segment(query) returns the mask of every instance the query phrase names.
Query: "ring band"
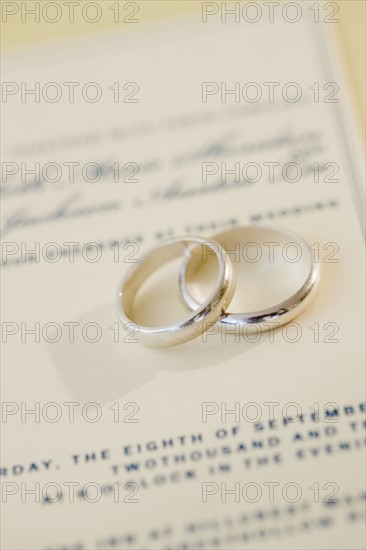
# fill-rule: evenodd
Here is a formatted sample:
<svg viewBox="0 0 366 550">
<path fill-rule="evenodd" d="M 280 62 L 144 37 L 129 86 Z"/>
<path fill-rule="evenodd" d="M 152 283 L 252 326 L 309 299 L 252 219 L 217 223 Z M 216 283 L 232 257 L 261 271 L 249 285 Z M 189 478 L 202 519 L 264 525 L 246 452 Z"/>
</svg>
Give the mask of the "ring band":
<svg viewBox="0 0 366 550">
<path fill-rule="evenodd" d="M 124 325 L 125 330 L 134 330 L 139 341 L 146 345 L 154 347 L 171 346 L 183 343 L 202 335 L 208 328 L 217 322 L 231 302 L 235 289 L 235 274 L 233 266 L 229 257 L 217 242 L 199 237 L 172 238 L 142 257 L 137 265 L 129 271 L 119 287 L 117 299 L 117 311 L 119 319 Z M 166 326 L 151 327 L 139 325 L 132 320 L 132 309 L 137 292 L 148 276 L 161 266 L 181 256 L 186 257 L 189 261 L 192 253 L 192 249 L 196 249 L 198 245 L 206 246 L 213 251 L 219 261 L 219 274 L 217 284 L 208 297 L 202 304 L 197 304 L 190 316 L 178 323 Z"/>
<path fill-rule="evenodd" d="M 270 232 L 279 234 L 293 239 L 293 244 L 300 246 L 302 251 L 309 255 L 311 267 L 308 275 L 303 285 L 293 294 L 285 300 L 271 307 L 256 311 L 245 313 L 231 313 L 225 312 L 219 320 L 220 325 L 234 325 L 239 328 L 254 325 L 261 330 L 266 331 L 273 327 L 272 323 L 280 326 L 289 322 L 302 312 L 309 304 L 313 298 L 318 288 L 320 279 L 320 269 L 319 264 L 315 263 L 312 252 L 308 245 L 303 239 L 293 232 L 281 229 L 258 226 L 245 226 L 216 235 L 212 238 L 220 244 L 225 250 L 229 250 L 233 243 L 238 242 L 243 242 L 243 238 L 248 231 Z M 187 287 L 186 280 L 188 266 L 194 257 L 190 258 L 186 258 L 181 268 L 179 276 L 179 284 L 182 301 L 191 309 L 194 310 L 199 306 L 199 302 L 192 296 Z"/>
</svg>

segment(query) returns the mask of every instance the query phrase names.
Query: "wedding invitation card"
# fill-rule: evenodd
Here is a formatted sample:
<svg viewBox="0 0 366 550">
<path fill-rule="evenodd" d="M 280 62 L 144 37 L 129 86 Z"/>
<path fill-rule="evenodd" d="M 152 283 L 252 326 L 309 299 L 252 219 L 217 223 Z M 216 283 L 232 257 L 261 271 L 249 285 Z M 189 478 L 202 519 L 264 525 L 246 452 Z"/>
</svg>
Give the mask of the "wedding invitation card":
<svg viewBox="0 0 366 550">
<path fill-rule="evenodd" d="M 286 12 L 255 12 L 255 5 L 230 16 L 219 3 L 209 2 L 182 18 L 144 24 L 144 1 L 136 15 L 133 6 L 121 14 L 141 21 L 131 32 L 112 32 L 7 54 L 3 60 L 2 108 L 4 133 L 2 172 L 2 349 L 1 474 L 2 544 L 7 550 L 162 549 L 362 549 L 365 544 L 365 435 L 363 173 L 361 150 L 346 84 L 340 66 L 330 13 L 316 14 L 302 3 L 301 17 L 290 5 Z M 296 232 L 306 240 L 321 270 L 320 288 L 310 307 L 288 325 L 236 336 L 214 329 L 189 343 L 165 349 L 147 348 L 123 330 L 114 309 L 119 281 L 147 250 L 171 237 L 186 235 L 208 237 L 244 225 L 274 227 Z M 301 276 L 291 249 L 279 272 L 267 263 L 270 247 L 260 247 L 258 266 L 239 251 L 237 292 L 231 310 L 250 311 L 278 303 Z M 141 322 L 161 325 L 188 314 L 178 295 L 179 262 L 159 271 L 154 290 L 142 298 Z"/>
</svg>

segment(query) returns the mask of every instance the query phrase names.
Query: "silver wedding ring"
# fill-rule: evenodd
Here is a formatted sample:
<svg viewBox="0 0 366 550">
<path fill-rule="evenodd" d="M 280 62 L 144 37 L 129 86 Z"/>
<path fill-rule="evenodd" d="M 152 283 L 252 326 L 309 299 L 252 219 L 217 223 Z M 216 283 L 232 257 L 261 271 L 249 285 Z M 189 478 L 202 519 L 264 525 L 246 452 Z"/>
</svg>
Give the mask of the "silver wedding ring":
<svg viewBox="0 0 366 550">
<path fill-rule="evenodd" d="M 319 286 L 320 274 L 319 264 L 315 262 L 312 251 L 308 244 L 294 232 L 285 230 L 258 226 L 248 226 L 232 229 L 214 236 L 211 240 L 192 236 L 172 239 L 141 257 L 138 263 L 129 271 L 119 287 L 117 299 L 117 308 L 118 316 L 126 331 L 134 334 L 138 341 L 146 345 L 156 347 L 171 346 L 184 343 L 202 335 L 214 325 L 239 329 L 255 327 L 263 331 L 288 323 L 298 315 L 310 304 Z M 271 269 L 270 263 L 274 260 L 274 253 L 285 241 L 285 251 L 293 247 L 299 256 L 307 262 L 308 272 L 301 284 L 290 282 L 290 268 L 286 265 L 283 281 L 287 295 L 287 276 L 290 296 L 272 305 L 256 310 L 240 313 L 232 313 L 228 310 L 235 293 L 237 278 L 239 283 L 249 275 L 248 267 L 256 258 L 245 258 L 242 252 L 251 246 L 260 250 L 265 247 L 269 255 L 269 262 L 264 264 L 265 271 Z M 163 265 L 180 257 L 184 258 L 181 268 L 177 275 L 177 283 L 182 301 L 190 311 L 189 315 L 177 323 L 161 326 L 147 326 L 136 323 L 134 310 L 136 303 L 136 298 L 145 280 Z M 190 289 L 191 285 L 200 286 L 199 271 L 210 268 L 213 257 L 218 262 L 219 272 L 215 282 L 206 283 L 206 293 L 194 296 Z M 256 280 L 246 289 L 247 293 L 261 292 L 260 280 Z M 236 266 L 240 263 L 241 270 L 240 279 L 236 275 Z M 287 261 L 293 263 L 295 258 L 288 256 Z M 208 284 L 209 294 L 205 299 Z M 230 259 L 234 255 L 234 262 Z"/>
<path fill-rule="evenodd" d="M 235 275 L 232 263 L 223 249 L 216 243 L 210 240 L 199 237 L 188 237 L 171 239 L 142 257 L 136 265 L 127 274 L 119 287 L 117 299 L 117 310 L 119 318 L 127 332 L 135 333 L 137 340 L 148 346 L 157 347 L 171 346 L 184 343 L 201 335 L 210 327 L 212 323 L 216 323 L 230 304 L 235 290 Z M 206 299 L 195 307 L 193 312 L 180 322 L 171 325 L 154 327 L 139 325 L 134 320 L 133 310 L 137 293 L 147 278 L 161 266 L 181 256 L 190 258 L 192 249 L 201 249 L 203 255 L 206 248 L 210 249 L 217 258 L 219 265 L 219 273 L 217 283 Z"/>
<path fill-rule="evenodd" d="M 245 261 L 242 252 L 248 244 L 261 250 L 265 249 L 269 255 L 272 251 L 273 256 L 276 249 L 281 247 L 281 242 L 286 242 L 286 249 L 295 248 L 296 258 L 291 257 L 287 259 L 291 264 L 303 257 L 307 259 L 310 267 L 306 278 L 301 286 L 286 299 L 267 308 L 255 311 L 240 313 L 225 312 L 219 320 L 220 325 L 231 325 L 239 329 L 253 325 L 262 331 L 270 330 L 289 322 L 299 315 L 310 303 L 318 289 L 320 278 L 320 271 L 319 264 L 314 262 L 313 254 L 307 243 L 298 235 L 294 232 L 258 226 L 244 226 L 215 235 L 212 239 L 220 244 L 222 248 L 238 255 L 241 261 Z M 198 307 L 199 303 L 191 294 L 187 285 L 187 273 L 188 267 L 195 268 L 192 262 L 197 263 L 197 258 L 193 254 L 192 259 L 186 258 L 182 266 L 179 277 L 179 283 L 181 296 L 185 304 L 192 310 Z M 248 233 L 256 235 L 256 239 L 248 243 Z M 281 252 L 283 257 L 283 245 Z M 265 241 L 266 236 L 269 240 Z"/>
</svg>

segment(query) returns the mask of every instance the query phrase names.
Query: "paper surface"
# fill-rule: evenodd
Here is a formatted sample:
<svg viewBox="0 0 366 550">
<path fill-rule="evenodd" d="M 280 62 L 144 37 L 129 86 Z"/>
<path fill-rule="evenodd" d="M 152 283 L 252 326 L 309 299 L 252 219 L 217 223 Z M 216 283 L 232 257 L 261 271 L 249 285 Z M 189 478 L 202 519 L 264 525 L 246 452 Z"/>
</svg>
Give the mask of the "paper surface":
<svg viewBox="0 0 366 550">
<path fill-rule="evenodd" d="M 114 548 L 364 548 L 364 453 L 365 439 L 363 242 L 362 227 L 362 170 L 347 92 L 330 51 L 332 46 L 327 27 L 305 17 L 297 24 L 239 26 L 234 24 L 202 23 L 199 16 L 167 27 L 162 24 L 120 38 L 116 36 L 76 42 L 66 47 L 9 56 L 4 62 L 3 81 L 20 84 L 3 105 L 3 120 L 9 138 L 3 152 L 8 178 L 3 183 L 2 222 L 3 239 L 2 294 L 3 345 L 2 396 L 2 483 L 3 547 L 9 549 Z M 135 258 L 165 237 L 189 233 L 208 237 L 237 225 L 276 225 L 297 232 L 310 244 L 321 264 L 322 278 L 318 296 L 292 327 L 260 335 L 257 341 L 210 335 L 176 348 L 154 350 L 126 341 L 115 314 L 116 286 Z M 156 310 L 164 316 L 185 314 L 178 301 L 174 273 L 160 283 L 162 294 L 154 296 Z M 40 102 L 21 94 L 21 83 L 40 84 Z M 222 183 L 222 162 L 229 169 L 248 170 L 246 182 L 231 175 Z M 289 162 L 302 166 L 301 178 L 296 182 L 290 168 L 285 180 L 281 169 Z M 38 182 L 24 172 L 37 164 L 43 175 Z M 204 162 L 221 171 L 203 181 Z M 44 100 L 60 90 L 44 84 L 57 82 L 62 92 L 59 101 Z M 91 162 L 103 167 L 100 182 L 91 182 L 95 174 Z M 223 89 L 233 89 L 238 81 L 241 95 L 221 95 Z M 274 180 L 270 182 L 268 163 L 277 163 Z M 70 82 L 76 82 L 74 103 L 69 100 Z M 250 181 L 257 166 L 263 171 L 258 181 Z M 269 83 L 273 83 L 274 102 L 269 101 Z M 251 102 L 259 86 L 263 98 Z M 289 99 L 301 89 L 301 97 L 296 103 Z M 88 101 L 94 94 L 102 92 L 98 102 Z M 61 175 L 46 163 L 58 163 Z"/>
</svg>

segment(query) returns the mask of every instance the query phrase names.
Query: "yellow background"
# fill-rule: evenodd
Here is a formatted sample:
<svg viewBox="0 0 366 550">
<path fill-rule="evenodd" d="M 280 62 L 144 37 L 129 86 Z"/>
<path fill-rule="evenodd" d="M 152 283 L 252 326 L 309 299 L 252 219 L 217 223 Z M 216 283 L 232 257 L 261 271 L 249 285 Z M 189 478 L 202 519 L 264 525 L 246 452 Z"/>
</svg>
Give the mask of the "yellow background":
<svg viewBox="0 0 366 550">
<path fill-rule="evenodd" d="M 339 11 L 336 17 L 340 20 L 336 27 L 336 31 L 340 43 L 343 60 L 350 82 L 360 127 L 363 137 L 365 137 L 365 64 L 365 6 L 366 0 L 338 0 Z M 62 19 L 56 24 L 48 23 L 42 20 L 38 23 L 33 22 L 33 18 L 29 17 L 26 23 L 22 23 L 19 15 L 10 17 L 6 23 L 2 23 L 2 49 L 4 50 L 24 48 L 33 43 L 48 42 L 62 38 L 73 37 L 83 34 L 89 34 L 101 32 L 108 30 L 128 32 L 133 30 L 134 25 L 117 25 L 112 22 L 112 11 L 111 18 L 102 18 L 100 22 L 93 24 L 82 21 L 80 17 L 76 17 L 75 23 L 70 23 Z M 135 0 L 143 6 L 143 19 L 140 15 L 140 20 L 147 21 L 176 16 L 197 9 L 201 9 L 201 2 L 197 0 Z M 30 10 L 35 1 L 25 0 Z M 78 0 L 81 8 L 88 0 Z M 312 0 L 299 0 L 304 3 Z M 112 0 L 107 4 L 112 5 Z M 6 0 L 0 0 L 3 4 Z"/>
</svg>

